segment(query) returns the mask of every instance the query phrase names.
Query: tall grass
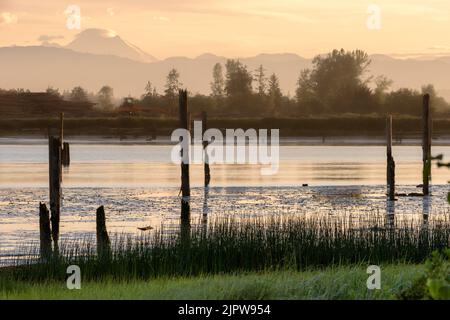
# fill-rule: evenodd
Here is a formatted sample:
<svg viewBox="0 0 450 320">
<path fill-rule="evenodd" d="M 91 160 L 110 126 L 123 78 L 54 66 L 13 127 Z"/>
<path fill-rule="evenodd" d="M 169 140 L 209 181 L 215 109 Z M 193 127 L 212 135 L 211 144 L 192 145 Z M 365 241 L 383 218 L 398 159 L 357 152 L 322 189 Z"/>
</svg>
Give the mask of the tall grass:
<svg viewBox="0 0 450 320">
<path fill-rule="evenodd" d="M 449 247 L 450 239 L 450 217 L 446 215 L 436 219 L 431 219 L 426 224 L 416 219 L 401 219 L 394 225 L 388 225 L 382 216 L 373 217 L 363 223 L 350 217 L 328 218 L 320 216 L 239 220 L 229 219 L 217 219 L 204 226 L 200 225 L 191 227 L 189 234 L 177 233 L 168 234 L 165 230 L 156 231 L 150 236 L 134 238 L 123 236 L 113 237 L 113 246 L 110 255 L 97 257 L 90 238 L 62 244 L 59 255 L 45 261 L 37 261 L 30 256 L 15 267 L 6 269 L 0 272 L 0 277 L 6 276 L 10 279 L 31 281 L 58 280 L 65 279 L 67 266 L 73 263 L 81 267 L 83 279 L 145 279 L 169 276 L 189 276 L 235 272 L 286 269 L 303 270 L 315 267 L 361 263 L 375 264 L 388 263 L 419 263 L 428 257 L 433 250 Z"/>
</svg>

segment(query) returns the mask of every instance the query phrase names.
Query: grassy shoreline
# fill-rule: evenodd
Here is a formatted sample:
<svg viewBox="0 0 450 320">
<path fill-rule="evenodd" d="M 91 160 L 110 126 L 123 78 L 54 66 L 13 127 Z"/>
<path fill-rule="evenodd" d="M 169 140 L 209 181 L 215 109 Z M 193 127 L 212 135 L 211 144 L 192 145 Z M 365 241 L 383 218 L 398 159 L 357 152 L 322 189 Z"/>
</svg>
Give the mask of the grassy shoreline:
<svg viewBox="0 0 450 320">
<path fill-rule="evenodd" d="M 51 281 L 40 283 L 30 283 L 19 281 L 11 281 L 7 284 L 0 285 L 0 299 L 122 299 L 205 300 L 211 299 L 242 300 L 289 299 L 396 299 L 398 294 L 409 286 L 423 274 L 423 265 L 405 264 L 393 264 L 381 265 L 381 290 L 368 290 L 366 284 L 368 276 L 366 272 L 367 266 L 362 265 L 340 266 L 304 271 L 281 270 L 276 271 L 211 275 L 202 275 L 194 277 L 165 277 L 148 280 L 135 280 L 123 281 L 108 279 L 97 281 L 82 281 L 80 290 L 68 290 L 64 281 Z"/>
<path fill-rule="evenodd" d="M 211 221 L 208 225 L 193 226 L 189 229 L 185 226 L 178 232 L 168 234 L 161 230 L 142 238 L 113 238 L 112 247 L 96 249 L 91 239 L 77 240 L 60 244 L 58 253 L 49 254 L 38 259 L 31 256 L 10 268 L 0 269 L 0 299 L 31 299 L 39 297 L 46 299 L 257 299 L 390 299 L 396 297 L 424 274 L 427 259 L 433 254 L 448 249 L 450 240 L 449 215 L 443 215 L 438 219 L 431 218 L 427 222 L 412 220 L 391 221 L 380 215 L 357 217 L 347 215 L 333 218 L 326 216 L 282 217 L 242 220 L 226 218 Z M 368 291 L 366 283 L 368 277 L 367 268 L 370 264 L 381 266 L 384 286 L 382 290 Z M 67 268 L 71 265 L 76 265 L 81 269 L 82 290 L 70 291 L 66 288 Z M 432 270 L 441 270 L 444 278 L 446 270 L 440 267 Z"/>
</svg>

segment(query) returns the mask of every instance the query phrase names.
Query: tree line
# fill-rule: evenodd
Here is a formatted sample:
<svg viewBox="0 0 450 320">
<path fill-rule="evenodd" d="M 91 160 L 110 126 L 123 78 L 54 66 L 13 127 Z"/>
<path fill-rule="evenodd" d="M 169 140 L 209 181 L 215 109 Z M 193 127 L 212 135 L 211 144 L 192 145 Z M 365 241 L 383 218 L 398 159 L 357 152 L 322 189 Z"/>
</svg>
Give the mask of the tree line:
<svg viewBox="0 0 450 320">
<path fill-rule="evenodd" d="M 274 73 L 269 74 L 262 64 L 255 70 L 251 70 L 239 60 L 230 59 L 223 65 L 219 62 L 213 66 L 209 95 L 199 94 L 190 94 L 189 106 L 193 112 L 207 111 L 211 114 L 228 116 L 265 117 L 281 117 L 319 115 L 365 114 L 396 114 L 417 116 L 421 114 L 421 100 L 424 93 L 430 94 L 432 100 L 433 112 L 450 114 L 450 104 L 437 94 L 433 84 L 424 85 L 420 91 L 407 88 L 391 90 L 393 82 L 382 75 L 375 77 L 367 75 L 371 62 L 367 53 L 361 50 L 347 51 L 342 49 L 333 51 L 325 55 L 316 56 L 312 61 L 312 67 L 300 72 L 294 96 L 284 95 L 281 89 L 278 76 Z M 161 94 L 151 82 L 147 82 L 141 97 L 127 97 L 127 101 L 139 106 L 157 116 L 158 111 L 163 111 L 168 114 L 177 114 L 178 91 L 184 87 L 180 79 L 180 73 L 175 69 L 171 69 L 167 75 L 164 90 Z M 104 86 L 96 93 L 89 93 L 78 85 L 70 91 L 66 91 L 61 94 L 51 87 L 46 91 L 71 101 L 89 101 L 97 103 L 98 108 L 112 112 L 122 99 L 115 99 L 111 86 Z"/>
</svg>

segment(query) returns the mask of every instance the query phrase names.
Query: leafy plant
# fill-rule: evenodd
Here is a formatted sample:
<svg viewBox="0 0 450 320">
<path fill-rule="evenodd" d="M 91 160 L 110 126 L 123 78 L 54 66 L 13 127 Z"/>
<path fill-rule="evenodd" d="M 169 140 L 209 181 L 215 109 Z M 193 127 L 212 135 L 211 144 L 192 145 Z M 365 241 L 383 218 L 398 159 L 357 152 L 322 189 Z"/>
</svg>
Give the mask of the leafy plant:
<svg viewBox="0 0 450 320">
<path fill-rule="evenodd" d="M 427 272 L 428 277 L 426 282 L 426 286 L 428 291 L 429 296 L 433 299 L 450 299 L 450 247 L 444 251 L 445 252 L 440 253 L 436 251 L 432 255 L 431 259 L 427 260 L 426 265 Z"/>
<path fill-rule="evenodd" d="M 448 248 L 443 251 L 434 251 L 430 259 L 427 260 L 425 264 L 425 273 L 413 282 L 411 286 L 397 295 L 397 298 L 405 300 L 431 299 L 434 300 L 450 300 L 450 248 Z"/>
</svg>

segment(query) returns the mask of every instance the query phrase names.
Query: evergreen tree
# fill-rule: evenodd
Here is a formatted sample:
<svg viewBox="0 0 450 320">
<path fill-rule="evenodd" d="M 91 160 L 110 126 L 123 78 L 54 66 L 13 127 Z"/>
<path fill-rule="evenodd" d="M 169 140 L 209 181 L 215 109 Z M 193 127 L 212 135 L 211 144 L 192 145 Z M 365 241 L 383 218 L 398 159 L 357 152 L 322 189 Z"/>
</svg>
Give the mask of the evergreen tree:
<svg viewBox="0 0 450 320">
<path fill-rule="evenodd" d="M 272 115 L 279 113 L 279 111 L 282 101 L 282 94 L 279 83 L 279 80 L 275 73 L 274 73 L 270 76 L 269 81 L 268 87 L 269 105 L 269 109 Z"/>
<path fill-rule="evenodd" d="M 213 72 L 213 80 L 211 83 L 211 88 L 212 96 L 216 98 L 220 98 L 223 97 L 225 89 L 225 81 L 224 79 L 222 66 L 219 62 L 214 65 Z"/>
<path fill-rule="evenodd" d="M 258 69 L 255 70 L 255 80 L 257 84 L 257 86 L 256 90 L 258 94 L 258 95 L 262 97 L 266 95 L 267 85 L 267 79 L 265 73 L 266 70 L 264 69 L 263 65 L 260 65 Z"/>
<path fill-rule="evenodd" d="M 171 99 L 175 99 L 178 95 L 179 90 L 180 90 L 183 85 L 180 81 L 179 79 L 180 75 L 178 71 L 175 69 L 171 69 L 166 79 L 165 92 L 165 97 Z"/>
</svg>

